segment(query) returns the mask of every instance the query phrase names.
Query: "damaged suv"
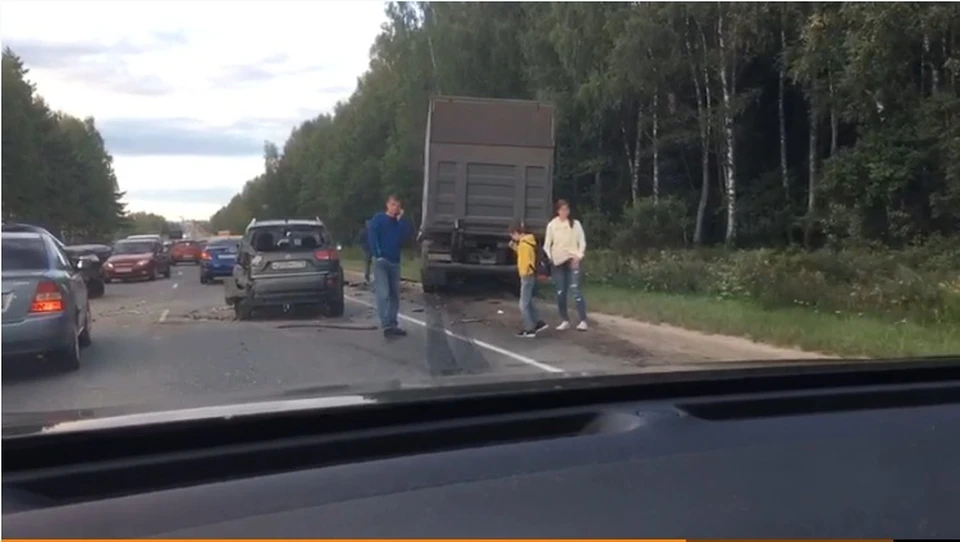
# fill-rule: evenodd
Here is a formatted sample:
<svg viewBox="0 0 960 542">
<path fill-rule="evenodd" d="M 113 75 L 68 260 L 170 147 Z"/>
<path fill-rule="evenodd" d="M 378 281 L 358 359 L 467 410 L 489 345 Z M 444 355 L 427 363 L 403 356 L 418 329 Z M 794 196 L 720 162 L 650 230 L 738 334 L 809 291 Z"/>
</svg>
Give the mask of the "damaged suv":
<svg viewBox="0 0 960 542">
<path fill-rule="evenodd" d="M 325 308 L 327 316 L 340 317 L 344 312 L 344 293 L 343 272 L 338 251 L 320 218 L 310 220 L 251 220 L 240 244 L 240 253 L 231 278 L 224 279 L 226 304 L 233 306 L 237 320 L 249 319 L 256 310 L 271 307 L 289 309 L 310 307 Z"/>
</svg>

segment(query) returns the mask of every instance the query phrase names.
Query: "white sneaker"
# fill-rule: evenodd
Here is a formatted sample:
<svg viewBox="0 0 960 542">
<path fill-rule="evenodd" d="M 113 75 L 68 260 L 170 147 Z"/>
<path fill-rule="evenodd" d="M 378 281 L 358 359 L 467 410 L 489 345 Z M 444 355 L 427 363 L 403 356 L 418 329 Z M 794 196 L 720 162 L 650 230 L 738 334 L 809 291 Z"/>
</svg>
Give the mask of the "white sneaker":
<svg viewBox="0 0 960 542">
<path fill-rule="evenodd" d="M 556 328 L 556 330 L 562 331 L 566 330 L 570 328 L 570 324 L 569 321 L 562 321 Z"/>
<path fill-rule="evenodd" d="M 577 326 L 577 330 L 581 331 L 585 331 L 588 330 L 588 325 L 586 321 L 581 321 Z"/>
</svg>

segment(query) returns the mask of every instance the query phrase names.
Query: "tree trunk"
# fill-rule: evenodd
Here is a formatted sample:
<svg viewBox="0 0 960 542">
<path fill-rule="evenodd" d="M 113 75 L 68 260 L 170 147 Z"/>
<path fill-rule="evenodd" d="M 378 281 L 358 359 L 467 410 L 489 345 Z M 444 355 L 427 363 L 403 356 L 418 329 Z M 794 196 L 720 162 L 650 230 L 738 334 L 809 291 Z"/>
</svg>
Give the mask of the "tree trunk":
<svg viewBox="0 0 960 542">
<path fill-rule="evenodd" d="M 828 88 L 830 104 L 830 125 L 831 131 L 830 138 L 830 156 L 832 157 L 836 155 L 838 147 L 838 116 L 836 110 L 837 108 L 835 96 L 835 89 L 832 72 L 828 72 Z"/>
<path fill-rule="evenodd" d="M 631 177 L 631 202 L 636 203 L 639 198 L 639 157 L 641 141 L 642 127 L 642 109 L 639 109 L 637 114 L 636 127 L 636 135 L 634 140 L 634 144 L 632 150 L 629 141 L 629 136 L 625 126 L 621 122 L 621 128 L 628 165 L 629 172 Z"/>
<path fill-rule="evenodd" d="M 698 246 L 703 244 L 703 225 L 705 213 L 709 197 L 709 143 L 708 130 L 709 120 L 705 115 L 705 110 L 703 102 L 703 94 L 701 87 L 695 59 L 688 36 L 685 41 L 690 59 L 690 67 L 692 80 L 694 85 L 697 104 L 697 109 L 701 154 L 701 184 L 700 197 L 697 210 L 693 243 Z M 705 85 L 709 85 L 709 81 L 705 81 Z"/>
<path fill-rule="evenodd" d="M 931 94 L 936 96 L 939 92 L 939 75 L 937 67 L 930 52 L 931 47 L 930 44 L 930 38 L 928 34 L 924 32 L 924 47 L 925 55 L 929 60 L 929 66 L 931 74 Z"/>
<path fill-rule="evenodd" d="M 816 205 L 817 155 L 819 114 L 818 107 L 811 103 L 809 119 L 809 163 L 808 186 L 807 214 L 805 222 L 804 239 L 805 246 L 808 250 L 812 249 L 812 238 Z"/>
<path fill-rule="evenodd" d="M 727 223 L 725 241 L 728 245 L 735 243 L 737 231 L 736 210 L 736 170 L 733 116 L 731 101 L 732 95 L 735 91 L 735 81 L 733 71 L 728 78 L 727 69 L 727 61 L 728 57 L 723 27 L 723 15 L 721 10 L 718 15 L 717 31 L 720 56 L 720 72 L 723 104 L 723 126 L 725 146 L 724 168 L 726 179 L 726 191 Z"/>
<path fill-rule="evenodd" d="M 792 244 L 792 200 L 790 190 L 790 181 L 788 172 L 787 153 L 787 139 L 785 121 L 785 108 L 786 54 L 787 50 L 784 11 L 781 7 L 781 22 L 780 35 L 781 55 L 778 73 L 778 113 L 779 147 L 781 178 L 787 219 L 785 232 L 787 243 Z"/>
<path fill-rule="evenodd" d="M 654 204 L 658 204 L 659 198 L 660 188 L 659 184 L 660 180 L 659 173 L 659 141 L 658 137 L 659 121 L 659 89 L 654 91 L 653 102 L 652 136 L 653 154 L 653 171 L 652 194 Z"/>
</svg>

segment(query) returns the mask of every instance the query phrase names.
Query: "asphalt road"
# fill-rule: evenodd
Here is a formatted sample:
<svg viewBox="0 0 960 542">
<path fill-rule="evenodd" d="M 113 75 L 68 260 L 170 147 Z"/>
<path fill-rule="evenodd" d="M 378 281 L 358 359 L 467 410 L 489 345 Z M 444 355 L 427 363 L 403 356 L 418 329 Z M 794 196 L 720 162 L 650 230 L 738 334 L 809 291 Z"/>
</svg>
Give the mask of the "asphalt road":
<svg viewBox="0 0 960 542">
<path fill-rule="evenodd" d="M 422 385 L 453 379 L 469 380 L 471 376 L 528 375 L 560 376 L 588 371 L 619 371 L 643 366 L 643 353 L 583 333 L 549 331 L 534 340 L 513 337 L 516 323 L 515 299 L 427 298 L 421 293 L 405 292 L 401 310 L 401 323 L 410 333 L 406 338 L 385 339 L 375 325 L 371 292 L 353 285 L 347 289 L 346 315 L 338 319 L 274 317 L 238 322 L 224 305 L 222 285 L 200 285 L 197 267 L 184 265 L 173 268 L 173 277 L 150 282 L 108 284 L 105 297 L 91 301 L 94 314 L 93 345 L 83 351 L 80 370 L 70 373 L 56 373 L 37 360 L 3 365 L 2 414 L 124 406 L 133 406 L 143 410 L 224 404 L 240 400 L 277 398 L 296 390 L 336 393 L 359 387 Z"/>
</svg>

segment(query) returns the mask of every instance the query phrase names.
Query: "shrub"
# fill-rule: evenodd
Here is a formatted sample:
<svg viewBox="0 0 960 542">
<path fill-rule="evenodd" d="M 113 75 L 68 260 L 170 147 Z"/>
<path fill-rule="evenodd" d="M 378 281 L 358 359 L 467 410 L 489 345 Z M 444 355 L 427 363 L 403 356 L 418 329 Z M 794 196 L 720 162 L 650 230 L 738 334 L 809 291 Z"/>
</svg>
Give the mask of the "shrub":
<svg viewBox="0 0 960 542">
<path fill-rule="evenodd" d="M 648 291 L 751 299 L 767 308 L 799 306 L 852 316 L 876 315 L 895 320 L 907 319 L 920 322 L 960 322 L 960 279 L 957 253 L 938 247 L 914 247 L 906 251 L 820 251 L 809 253 L 794 250 L 778 251 L 769 249 L 730 251 L 719 249 L 695 250 L 652 250 L 626 255 L 613 251 L 591 251 L 584 267 L 589 280 Z"/>
</svg>

